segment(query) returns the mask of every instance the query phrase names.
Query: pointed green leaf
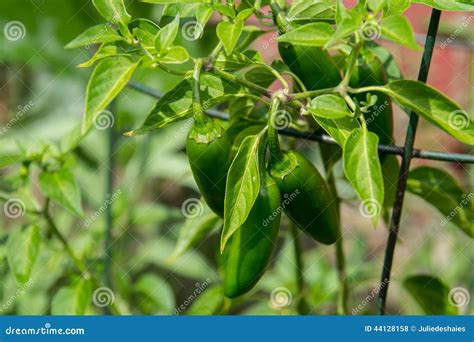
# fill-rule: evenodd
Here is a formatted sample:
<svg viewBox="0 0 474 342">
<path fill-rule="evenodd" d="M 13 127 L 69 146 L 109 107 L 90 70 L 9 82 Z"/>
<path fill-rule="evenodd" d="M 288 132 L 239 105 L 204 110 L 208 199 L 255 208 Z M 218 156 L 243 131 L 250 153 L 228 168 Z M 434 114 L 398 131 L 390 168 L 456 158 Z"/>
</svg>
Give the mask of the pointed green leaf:
<svg viewBox="0 0 474 342">
<path fill-rule="evenodd" d="M 179 16 L 176 16 L 174 20 L 165 26 L 161 28 L 161 29 L 156 37 L 155 43 L 155 47 L 157 51 L 161 54 L 165 52 L 173 43 L 178 33 L 180 20 Z"/>
<path fill-rule="evenodd" d="M 57 202 L 66 209 L 78 216 L 82 216 L 83 214 L 81 203 L 81 197 L 79 187 L 77 187 L 74 177 L 70 171 L 66 169 L 62 169 L 54 172 L 49 172 L 43 171 L 39 177 L 39 183 L 42 193 L 47 197 Z"/>
<path fill-rule="evenodd" d="M 331 119 L 336 119 L 345 117 L 352 116 L 352 113 L 347 106 L 346 102 L 344 100 L 341 96 L 333 94 L 328 94 L 319 96 L 313 99 L 309 108 L 310 113 L 316 116 Z"/>
<path fill-rule="evenodd" d="M 123 0 L 93 0 L 92 2 L 100 14 L 109 22 L 119 25 L 120 29 L 123 34 L 128 34 L 129 32 L 127 25 L 130 22 L 131 18 L 130 14 L 126 10 Z"/>
<path fill-rule="evenodd" d="M 238 19 L 235 23 L 229 22 L 221 22 L 217 25 L 217 29 L 216 33 L 222 43 L 227 54 L 230 55 L 233 51 L 241 34 L 243 30 L 244 22 Z"/>
<path fill-rule="evenodd" d="M 174 88 L 164 95 L 157 103 L 140 128 L 125 134 L 129 136 L 143 134 L 152 130 L 164 127 L 171 123 L 186 119 L 192 115 L 192 95 L 193 83 L 192 78 L 188 77 L 180 83 Z M 211 108 L 232 98 L 234 94 L 238 93 L 240 87 L 228 81 L 224 81 L 215 75 L 204 72 L 201 76 L 201 97 L 204 108 Z"/>
<path fill-rule="evenodd" d="M 140 50 L 131 47 L 127 44 L 114 44 L 102 44 L 93 56 L 87 61 L 77 66 L 82 68 L 91 66 L 97 62 L 107 57 L 122 56 L 130 57 L 134 53 L 136 53 Z"/>
<path fill-rule="evenodd" d="M 474 5 L 472 0 L 412 0 L 413 3 L 417 3 L 424 4 L 431 7 L 436 8 L 440 10 L 455 11 L 474 11 Z"/>
<path fill-rule="evenodd" d="M 439 210 L 445 216 L 439 225 L 443 227 L 450 221 L 471 237 L 474 237 L 474 193 L 464 192 L 450 174 L 442 170 L 426 166 L 415 169 L 410 172 L 407 186 L 407 190 L 419 196 Z"/>
<path fill-rule="evenodd" d="M 185 313 L 188 315 L 216 315 L 220 313 L 224 307 L 224 303 L 225 299 L 223 289 L 221 286 L 212 286 L 214 287 L 207 288 L 194 300 L 191 306 Z"/>
<path fill-rule="evenodd" d="M 175 307 L 175 300 L 173 291 L 170 285 L 162 278 L 149 272 L 148 274 L 142 275 L 134 286 L 134 292 L 137 298 L 137 303 L 145 314 L 162 315 L 168 315 L 172 314 Z"/>
<path fill-rule="evenodd" d="M 407 18 L 402 15 L 393 15 L 383 19 L 381 23 L 381 33 L 382 37 L 386 38 L 395 42 L 406 46 L 412 49 L 417 50 L 421 49 L 417 43 L 413 29 L 410 23 Z"/>
<path fill-rule="evenodd" d="M 425 119 L 436 125 L 457 139 L 469 145 L 474 145 L 474 122 L 460 106 L 435 89 L 419 81 L 403 80 L 390 82 L 387 86 L 381 88 L 380 90 L 385 92 L 402 106 L 412 110 Z"/>
<path fill-rule="evenodd" d="M 212 16 L 213 12 L 214 14 L 214 9 L 206 4 L 203 4 L 198 7 L 196 11 L 196 18 L 197 22 L 194 28 L 193 36 L 194 34 L 194 39 L 198 39 L 201 38 L 204 31 L 205 26 Z"/>
<path fill-rule="evenodd" d="M 222 252 L 229 239 L 246 220 L 258 195 L 260 188 L 260 181 L 258 157 L 258 151 L 260 143 L 260 137 L 256 135 L 246 137 L 241 145 L 237 154 L 230 167 L 227 178 L 224 208 L 224 224 L 221 239 L 220 248 Z"/>
<path fill-rule="evenodd" d="M 315 121 L 336 141 L 339 146 L 343 147 L 346 141 L 351 135 L 354 130 L 361 127 L 359 123 L 355 117 L 344 117 L 337 119 L 331 119 L 325 118 L 312 114 Z"/>
<path fill-rule="evenodd" d="M 184 63 L 189 60 L 189 56 L 188 52 L 184 47 L 180 46 L 173 46 L 168 48 L 163 52 L 163 53 L 158 59 L 160 63 L 169 64 L 180 64 Z"/>
<path fill-rule="evenodd" d="M 133 73 L 139 64 L 139 62 L 133 62 L 127 57 L 118 56 L 109 58 L 103 60 L 97 65 L 92 74 L 87 87 L 85 111 L 82 128 L 82 132 L 85 133 L 92 127 L 94 121 L 101 111 L 105 109 L 110 103 L 121 91 L 126 85 L 130 79 Z"/>
<path fill-rule="evenodd" d="M 53 297 L 51 305 L 51 315 L 84 315 L 91 301 L 92 293 L 92 287 L 90 281 L 81 279 L 76 286 L 69 286 L 60 288 Z"/>
<path fill-rule="evenodd" d="M 427 315 L 457 315 L 457 308 L 450 303 L 450 290 L 439 278 L 429 275 L 414 275 L 416 276 L 411 276 L 405 279 L 403 284 L 405 288 L 420 306 Z"/>
<path fill-rule="evenodd" d="M 370 218 L 374 226 L 376 226 L 382 207 L 384 199 L 384 189 L 383 178 L 378 153 L 378 143 L 379 139 L 377 135 L 369 131 L 364 127 L 356 130 L 350 135 L 345 144 L 343 150 L 343 163 L 345 175 L 352 185 L 358 196 L 362 202 L 361 211 L 363 215 Z"/>
<path fill-rule="evenodd" d="M 29 280 L 33 266 L 37 258 L 39 250 L 40 240 L 40 233 L 38 225 L 31 225 L 25 229 L 15 229 L 10 235 L 8 239 L 6 248 L 7 250 L 7 260 L 10 268 L 18 283 L 23 284 Z"/>
<path fill-rule="evenodd" d="M 334 33 L 333 27 L 327 23 L 319 22 L 317 23 L 312 23 L 301 26 L 282 35 L 278 39 L 279 42 L 286 42 L 291 43 L 295 45 L 308 46 L 317 46 L 315 47 L 323 46 L 329 41 Z"/>
<path fill-rule="evenodd" d="M 191 217 L 187 219 L 183 225 L 180 230 L 175 249 L 171 257 L 173 259 L 182 255 L 202 241 L 207 235 L 216 229 L 221 226 L 221 219 L 213 213 L 210 213 L 206 215 L 201 215 L 197 217 Z"/>
<path fill-rule="evenodd" d="M 80 47 L 85 45 L 88 49 L 92 44 L 112 42 L 123 40 L 123 37 L 119 35 L 115 29 L 109 24 L 100 24 L 89 28 L 74 39 L 65 46 L 67 49 Z"/>
<path fill-rule="evenodd" d="M 26 157 L 25 155 L 21 153 L 6 153 L 4 154 L 0 154 L 0 168 L 2 168 L 8 166 L 12 164 L 20 163 L 27 158 Z"/>
</svg>

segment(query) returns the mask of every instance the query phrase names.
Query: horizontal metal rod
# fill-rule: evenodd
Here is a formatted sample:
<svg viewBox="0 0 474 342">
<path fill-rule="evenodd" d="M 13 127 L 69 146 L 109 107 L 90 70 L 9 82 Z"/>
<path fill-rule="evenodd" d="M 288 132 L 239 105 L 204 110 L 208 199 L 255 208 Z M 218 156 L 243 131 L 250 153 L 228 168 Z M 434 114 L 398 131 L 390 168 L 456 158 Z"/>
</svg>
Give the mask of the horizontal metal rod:
<svg viewBox="0 0 474 342">
<path fill-rule="evenodd" d="M 414 158 L 432 160 L 474 164 L 474 155 L 472 154 L 449 153 L 445 152 L 420 150 L 421 149 L 414 149 L 412 156 Z M 297 130 L 288 128 L 277 131 L 282 135 L 324 143 L 337 145 L 336 141 L 333 138 L 326 134 L 320 134 L 313 132 L 301 132 Z M 160 99 L 164 94 L 152 88 L 137 82 L 132 81 L 128 83 L 128 87 L 135 90 L 158 99 Z M 404 152 L 404 148 L 399 146 L 379 144 L 378 151 L 383 154 L 390 154 L 402 156 Z M 220 110 L 210 109 L 205 111 L 211 116 L 224 120 L 228 120 L 228 115 Z"/>
</svg>

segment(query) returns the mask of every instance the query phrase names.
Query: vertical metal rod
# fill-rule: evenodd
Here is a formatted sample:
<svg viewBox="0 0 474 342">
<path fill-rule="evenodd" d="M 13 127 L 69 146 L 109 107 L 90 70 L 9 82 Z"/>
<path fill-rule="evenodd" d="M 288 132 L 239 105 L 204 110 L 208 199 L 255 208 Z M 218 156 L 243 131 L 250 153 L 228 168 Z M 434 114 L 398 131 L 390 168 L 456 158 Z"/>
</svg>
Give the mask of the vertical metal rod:
<svg viewBox="0 0 474 342">
<path fill-rule="evenodd" d="M 409 124 L 406 135 L 404 151 L 398 180 L 398 184 L 396 198 L 394 203 L 389 233 L 380 283 L 380 290 L 377 304 L 380 315 L 384 315 L 386 310 L 386 301 L 390 279 L 394 253 L 398 235 L 406 187 L 411 161 L 419 117 L 416 113 L 411 112 Z M 430 66 L 441 14 L 440 10 L 433 9 L 430 21 L 418 78 L 419 81 L 426 82 Z"/>
<path fill-rule="evenodd" d="M 112 289 L 112 278 L 111 267 L 112 249 L 111 251 L 112 239 L 113 216 L 112 209 L 113 183 L 114 176 L 113 172 L 115 168 L 115 160 L 114 156 L 116 140 L 116 136 L 113 121 L 111 121 L 111 127 L 108 127 L 106 131 L 107 135 L 107 156 L 105 180 L 105 206 L 106 210 L 105 215 L 104 248 L 103 262 L 104 270 L 104 283 L 108 288 Z M 112 314 L 107 305 L 104 309 L 104 313 L 107 315 Z M 113 116 L 115 108 L 114 103 L 112 103 L 110 107 Z"/>
</svg>

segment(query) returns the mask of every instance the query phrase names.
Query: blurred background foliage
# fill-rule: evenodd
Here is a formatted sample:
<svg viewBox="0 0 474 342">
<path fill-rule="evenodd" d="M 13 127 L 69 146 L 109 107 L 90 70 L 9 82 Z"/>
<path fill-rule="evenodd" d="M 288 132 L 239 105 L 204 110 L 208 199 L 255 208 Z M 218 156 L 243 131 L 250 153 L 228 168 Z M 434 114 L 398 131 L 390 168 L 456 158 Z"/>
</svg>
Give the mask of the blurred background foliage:
<svg viewBox="0 0 474 342">
<path fill-rule="evenodd" d="M 206 314 L 226 313 L 245 314 L 295 314 L 301 294 L 297 293 L 293 244 L 287 219 L 271 269 L 253 291 L 243 299 L 231 303 L 224 301 L 219 284 L 217 244 L 218 238 L 216 231 L 193 251 L 175 260 L 170 260 L 180 228 L 185 220 L 180 207 L 186 199 L 199 196 L 185 156 L 184 145 L 187 129 L 185 121 L 143 137 L 125 138 L 122 133 L 138 126 L 156 101 L 129 88 L 119 98 L 111 109 L 115 117 L 114 181 L 117 198 L 113 203 L 113 240 L 111 252 L 115 303 L 126 314 L 174 314 Z M 0 122 L 4 125 L 31 101 L 32 105 L 7 133 L 0 136 L 0 154 L 6 154 L 19 148 L 33 152 L 45 148 L 55 149 L 71 141 L 71 131 L 81 123 L 86 85 L 91 70 L 74 67 L 88 59 L 92 50 L 65 50 L 63 46 L 85 29 L 101 21 L 90 1 L 38 0 L 1 0 L 0 5 L 0 29 L 9 21 L 20 20 L 26 28 L 26 38 L 11 43 L 0 34 Z M 434 209 L 413 195 L 408 194 L 394 270 L 394 280 L 390 291 L 388 312 L 398 314 L 422 314 L 422 310 L 402 287 L 405 276 L 417 273 L 435 274 L 446 281 L 448 287 L 461 286 L 473 290 L 474 284 L 472 244 L 460 230 L 448 226 L 442 233 L 429 234 L 433 227 L 439 226 L 441 217 Z M 57 242 L 48 239 L 49 231 L 41 230 L 41 247 L 32 274 L 32 282 L 18 295 L 19 285 L 7 267 L 6 235 L 21 227 L 21 221 L 2 218 L 0 229 L 0 301 L 3 314 L 97 313 L 102 312 L 90 303 L 89 297 L 84 297 L 81 305 L 72 306 L 70 296 L 78 296 L 79 278 L 70 271 L 74 267 Z M 359 217 L 357 206 L 343 206 L 343 216 L 349 283 L 352 291 L 350 307 L 355 308 L 373 293 L 379 279 L 387 231 L 383 224 L 375 231 L 366 219 Z M 107 168 L 108 135 L 106 131 L 95 130 L 82 142 L 71 160 L 87 217 L 104 205 Z M 307 288 L 306 298 L 314 314 L 334 314 L 338 286 L 333 248 L 316 244 L 308 238 L 302 240 Z M 101 215 L 89 225 L 55 206 L 54 215 L 62 232 L 69 237 L 73 249 L 99 275 L 103 270 L 103 244 L 105 217 Z M 171 89 L 181 78 L 157 71 L 153 73 L 138 71 L 133 79 L 163 91 Z M 191 43 L 182 41 L 194 57 L 206 55 L 217 39 L 209 26 L 203 39 Z M 160 17 L 159 7 L 135 1 L 126 1 L 132 17 L 144 17 L 156 20 Z M 292 293 L 292 304 L 283 308 L 276 308 L 270 301 L 270 293 L 281 286 Z M 19 173 L 14 168 L 0 174 L 0 191 L 7 192 Z M 353 198 L 355 194 L 344 184 L 342 171 L 339 167 L 339 187 L 342 197 Z M 319 155 L 313 152 L 315 143 L 301 142 L 301 146 L 320 167 Z M 374 297 L 357 314 L 376 313 Z M 31 196 L 39 199 L 33 171 Z M 465 96 L 472 96 L 472 89 L 463 89 Z M 405 120 L 395 124 L 404 128 Z M 194 298 L 198 287 L 203 292 Z M 462 181 L 467 184 L 467 176 Z"/>
</svg>

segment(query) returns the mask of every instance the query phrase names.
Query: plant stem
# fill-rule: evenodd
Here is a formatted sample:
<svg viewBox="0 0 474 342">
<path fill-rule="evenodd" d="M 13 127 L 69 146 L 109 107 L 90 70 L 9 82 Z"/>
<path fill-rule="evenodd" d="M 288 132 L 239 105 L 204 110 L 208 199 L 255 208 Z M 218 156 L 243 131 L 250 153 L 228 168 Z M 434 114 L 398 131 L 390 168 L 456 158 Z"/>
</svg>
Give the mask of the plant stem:
<svg viewBox="0 0 474 342">
<path fill-rule="evenodd" d="M 100 283 L 88 269 L 85 263 L 81 259 L 76 256 L 71 247 L 69 243 L 64 236 L 59 230 L 56 224 L 49 213 L 50 198 L 46 199 L 44 208 L 42 212 L 43 216 L 49 227 L 54 236 L 60 241 L 64 249 L 69 256 L 73 262 L 75 266 L 82 274 L 84 278 L 91 281 L 92 285 L 96 289 L 100 287 Z M 120 315 L 120 312 L 116 306 L 112 302 L 109 306 L 111 312 L 116 315 Z"/>
<path fill-rule="evenodd" d="M 270 149 L 271 155 L 272 160 L 283 160 L 283 154 L 280 147 L 279 142 L 278 134 L 275 127 L 277 118 L 276 118 L 279 108 L 280 104 L 280 100 L 278 97 L 274 97 L 272 100 L 267 126 L 268 126 L 268 144 Z"/>
<path fill-rule="evenodd" d="M 354 69 L 356 65 L 359 53 L 361 47 L 360 43 L 353 46 L 350 56 L 350 59 L 348 67 L 345 73 L 344 77 L 339 86 L 340 89 L 345 89 L 349 85 L 350 79 L 352 76 Z"/>
<path fill-rule="evenodd" d="M 207 116 L 204 112 L 202 105 L 200 91 L 201 93 L 200 86 L 200 77 L 203 64 L 203 60 L 199 58 L 196 60 L 193 75 L 193 105 L 192 103 L 193 109 L 193 116 L 195 121 L 197 125 L 204 125 L 209 122 L 209 118 Z"/>
<path fill-rule="evenodd" d="M 355 88 L 347 87 L 347 91 L 348 93 L 357 94 L 369 92 L 383 92 L 389 94 L 388 89 L 382 86 L 366 86 L 368 87 Z"/>
<path fill-rule="evenodd" d="M 294 101 L 301 100 L 306 98 L 310 98 L 325 94 L 337 93 L 337 88 L 326 88 L 324 89 L 314 90 L 297 93 L 289 94 L 288 97 L 288 101 Z"/>
<path fill-rule="evenodd" d="M 227 72 L 218 68 L 213 65 L 210 65 L 208 70 L 223 78 L 229 81 L 233 82 L 238 83 L 252 90 L 254 90 L 263 95 L 271 99 L 273 92 L 257 84 L 244 79 L 233 74 Z"/>
<path fill-rule="evenodd" d="M 171 69 L 167 67 L 162 64 L 158 64 L 158 67 L 164 71 L 170 74 L 176 75 L 179 76 L 187 76 L 189 75 L 189 71 L 182 71 Z"/>
<path fill-rule="evenodd" d="M 335 245 L 336 253 L 336 266 L 338 274 L 339 282 L 339 289 L 337 307 L 337 313 L 340 315 L 348 315 L 348 308 L 349 288 L 347 280 L 345 258 L 341 225 L 340 208 L 340 202 L 338 197 L 336 188 L 334 175 L 333 170 L 333 161 L 328 161 L 325 166 L 328 177 L 327 176 L 328 185 L 336 203 L 338 218 L 339 218 L 338 231 L 338 238 Z"/>
</svg>

